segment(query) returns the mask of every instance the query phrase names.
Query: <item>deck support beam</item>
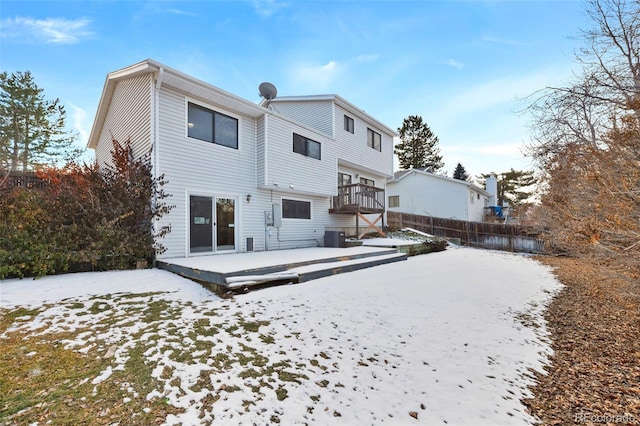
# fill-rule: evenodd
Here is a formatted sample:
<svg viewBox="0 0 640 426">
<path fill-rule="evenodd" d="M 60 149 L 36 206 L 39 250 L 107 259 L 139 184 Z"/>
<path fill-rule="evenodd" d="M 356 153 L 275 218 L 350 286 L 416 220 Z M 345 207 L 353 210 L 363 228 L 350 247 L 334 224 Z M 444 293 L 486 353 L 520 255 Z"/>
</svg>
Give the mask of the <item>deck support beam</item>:
<svg viewBox="0 0 640 426">
<path fill-rule="evenodd" d="M 358 239 L 362 239 L 367 233 L 370 229 L 374 230 L 383 237 L 387 236 L 383 231 L 383 230 L 376 226 L 376 223 L 382 219 L 383 219 L 383 212 L 372 222 L 367 219 L 364 215 L 357 211 L 356 222 L 358 224 L 358 218 L 362 218 L 368 225 L 366 229 L 361 233 L 358 234 Z M 359 231 L 356 224 L 357 234 Z"/>
</svg>

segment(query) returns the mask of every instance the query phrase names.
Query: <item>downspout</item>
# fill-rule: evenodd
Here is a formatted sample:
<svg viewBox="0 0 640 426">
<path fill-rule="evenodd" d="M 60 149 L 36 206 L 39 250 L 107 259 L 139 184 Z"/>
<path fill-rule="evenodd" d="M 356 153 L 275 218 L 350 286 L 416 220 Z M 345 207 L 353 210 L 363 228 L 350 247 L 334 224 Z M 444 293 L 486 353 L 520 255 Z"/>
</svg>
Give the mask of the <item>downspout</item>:
<svg viewBox="0 0 640 426">
<path fill-rule="evenodd" d="M 152 144 L 152 149 L 154 149 L 154 170 L 159 174 L 159 150 L 158 146 L 159 138 L 159 95 L 163 77 L 164 75 L 164 68 L 160 66 L 158 74 L 155 85 L 154 98 L 153 115 L 154 125 L 154 134 L 153 136 L 154 140 Z"/>
<path fill-rule="evenodd" d="M 151 107 L 152 111 L 151 115 L 152 127 L 153 131 L 151 132 L 152 166 L 152 175 L 156 180 L 159 175 L 159 149 L 158 145 L 159 137 L 159 93 L 164 72 L 163 68 L 160 66 L 155 84 L 152 89 L 152 98 Z M 155 210 L 157 204 L 157 191 L 154 191 L 153 206 Z M 152 224 L 153 234 L 155 235 L 157 231 L 157 224 L 155 219 Z"/>
<path fill-rule="evenodd" d="M 262 185 L 266 185 L 268 181 L 268 142 L 268 115 L 266 112 L 264 115 L 264 172 Z M 263 220 L 265 231 L 265 251 L 269 251 L 269 241 L 270 237 L 269 232 L 269 226 L 267 225 L 266 216 Z M 270 207 L 272 210 L 273 194 L 273 190 L 271 190 L 271 196 Z"/>
</svg>

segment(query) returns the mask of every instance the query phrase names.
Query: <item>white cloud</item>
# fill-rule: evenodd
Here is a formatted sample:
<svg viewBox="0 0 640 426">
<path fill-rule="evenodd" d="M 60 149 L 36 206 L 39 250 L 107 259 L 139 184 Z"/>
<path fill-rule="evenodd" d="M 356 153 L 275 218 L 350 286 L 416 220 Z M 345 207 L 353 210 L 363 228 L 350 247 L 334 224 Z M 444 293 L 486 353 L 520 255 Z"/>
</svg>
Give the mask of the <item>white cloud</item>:
<svg viewBox="0 0 640 426">
<path fill-rule="evenodd" d="M 69 20 L 57 18 L 35 19 L 23 17 L 3 19 L 0 26 L 2 28 L 1 33 L 2 38 L 9 38 L 24 39 L 28 41 L 43 42 L 55 44 L 73 44 L 78 43 L 82 39 L 93 35 L 87 28 L 91 20 L 84 18 L 73 20 Z"/>
<path fill-rule="evenodd" d="M 179 9 L 172 8 L 167 11 L 169 13 L 177 15 L 190 16 L 197 16 L 197 14 L 195 13 Z"/>
<path fill-rule="evenodd" d="M 448 59 L 450 60 L 444 61 L 444 64 L 457 69 L 463 69 L 465 65 L 461 62 L 453 59 Z"/>
<path fill-rule="evenodd" d="M 532 42 L 526 42 L 510 39 L 501 38 L 489 35 L 485 35 L 480 38 L 484 42 L 502 45 L 509 46 L 532 46 L 536 44 Z"/>
<path fill-rule="evenodd" d="M 361 54 L 363 55 L 359 55 L 355 58 L 356 62 L 374 62 L 376 61 L 381 57 L 377 54 Z"/>
<path fill-rule="evenodd" d="M 435 113 L 442 122 L 458 121 L 463 114 L 487 110 L 494 107 L 501 106 L 507 107 L 513 112 L 517 101 L 546 86 L 550 82 L 549 72 L 543 72 L 522 76 L 510 76 L 494 79 L 469 88 L 442 99 L 448 99 L 439 106 Z"/>
<path fill-rule="evenodd" d="M 286 2 L 275 0 L 253 0 L 252 2 L 255 10 L 258 15 L 265 17 L 269 17 L 279 11 L 279 10 L 288 6 L 288 2 Z"/>
<path fill-rule="evenodd" d="M 342 69 L 338 62 L 332 60 L 323 65 L 317 65 L 301 64 L 294 66 L 290 72 L 290 77 L 297 89 L 296 90 L 307 94 L 316 93 L 330 88 Z"/>
<path fill-rule="evenodd" d="M 73 126 L 75 130 L 80 134 L 81 141 L 84 146 L 88 142 L 89 134 L 89 130 L 86 124 L 87 114 L 86 110 L 83 109 L 70 102 L 68 103 L 72 110 L 71 116 L 73 120 Z"/>
</svg>

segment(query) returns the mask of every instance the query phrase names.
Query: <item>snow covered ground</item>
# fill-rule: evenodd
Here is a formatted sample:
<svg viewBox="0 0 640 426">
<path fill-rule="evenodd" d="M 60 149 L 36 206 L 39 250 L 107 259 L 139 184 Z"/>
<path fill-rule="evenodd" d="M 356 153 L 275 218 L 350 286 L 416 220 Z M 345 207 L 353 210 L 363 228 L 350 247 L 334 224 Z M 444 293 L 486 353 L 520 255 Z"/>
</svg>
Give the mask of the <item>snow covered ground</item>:
<svg viewBox="0 0 640 426">
<path fill-rule="evenodd" d="M 8 280 L 0 282 L 0 308 L 47 305 L 33 318 L 21 318 L 13 328 L 37 330 L 42 324 L 51 324 L 40 334 L 60 330 L 85 329 L 111 318 L 110 325 L 81 333 L 66 343 L 69 350 L 88 351 L 98 349 L 112 352 L 112 365 L 98 376 L 86 378 L 98 387 L 126 362 L 130 349 L 142 345 L 161 387 L 147 395 L 146 399 L 163 398 L 170 404 L 186 409 L 183 414 L 167 416 L 166 424 L 206 424 L 214 418 L 218 424 L 267 424 L 276 420 L 284 424 L 381 424 L 518 425 L 535 423 L 520 402 L 532 381 L 529 369 L 540 370 L 550 350 L 542 314 L 547 303 L 560 286 L 547 268 L 525 256 L 466 248 L 451 248 L 443 252 L 413 257 L 400 262 L 303 283 L 271 288 L 222 300 L 190 281 L 161 270 L 123 271 L 64 275 L 33 280 Z M 163 319 L 151 321 L 136 305 L 147 306 L 160 302 L 166 303 Z M 90 312 L 77 313 L 77 306 L 93 306 Z"/>
</svg>

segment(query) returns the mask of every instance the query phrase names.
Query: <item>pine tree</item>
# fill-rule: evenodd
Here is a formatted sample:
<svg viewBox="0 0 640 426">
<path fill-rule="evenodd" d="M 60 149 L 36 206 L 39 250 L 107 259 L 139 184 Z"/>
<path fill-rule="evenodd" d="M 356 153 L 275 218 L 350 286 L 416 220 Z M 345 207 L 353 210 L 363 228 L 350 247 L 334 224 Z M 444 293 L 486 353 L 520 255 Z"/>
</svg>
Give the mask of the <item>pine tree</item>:
<svg viewBox="0 0 640 426">
<path fill-rule="evenodd" d="M 528 171 L 514 170 L 512 167 L 509 171 L 497 174 L 497 205 L 502 206 L 508 205 L 517 206 L 527 199 L 533 194 L 533 190 L 525 190 L 536 183 L 536 179 L 532 171 Z M 482 174 L 483 183 L 490 174 Z"/>
<path fill-rule="evenodd" d="M 456 179 L 464 181 L 468 181 L 470 177 L 467 172 L 465 168 L 463 167 L 461 163 L 457 163 L 457 165 L 453 173 L 453 178 Z"/>
<path fill-rule="evenodd" d="M 438 145 L 439 139 L 431 130 L 421 117 L 416 115 L 411 115 L 404 119 L 402 127 L 397 130 L 402 143 L 395 145 L 394 152 L 398 157 L 401 169 L 420 168 L 429 168 L 432 172 L 436 173 L 442 170 L 444 166 Z"/>
<path fill-rule="evenodd" d="M 30 71 L 9 74 L 5 72 L 0 73 L 0 168 L 6 172 L 20 169 L 24 172 L 31 169 L 37 164 L 48 163 L 56 163 L 60 160 L 66 160 L 79 154 L 78 150 L 72 147 L 75 136 L 70 134 L 65 128 L 66 112 L 59 99 L 51 100 L 45 100 L 42 89 L 37 86 Z"/>
</svg>

